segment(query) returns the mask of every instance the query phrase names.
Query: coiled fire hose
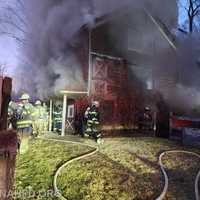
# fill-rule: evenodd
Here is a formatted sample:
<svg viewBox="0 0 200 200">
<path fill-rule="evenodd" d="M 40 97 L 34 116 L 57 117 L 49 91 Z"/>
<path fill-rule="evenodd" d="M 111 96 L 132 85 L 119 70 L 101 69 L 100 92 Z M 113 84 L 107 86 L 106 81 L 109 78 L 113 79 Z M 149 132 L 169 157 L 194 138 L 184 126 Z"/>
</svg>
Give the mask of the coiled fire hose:
<svg viewBox="0 0 200 200">
<path fill-rule="evenodd" d="M 99 151 L 99 146 L 95 146 L 88 144 L 86 144 L 79 142 L 68 141 L 64 140 L 55 139 L 39 138 L 44 140 L 51 141 L 65 143 L 75 144 L 92 148 L 94 150 L 90 152 L 74 158 L 68 161 L 61 166 L 59 167 L 54 176 L 53 185 L 56 196 L 62 200 L 67 200 L 62 194 L 58 188 L 57 183 L 57 179 L 63 168 L 64 168 L 69 164 L 75 161 L 91 156 L 95 154 Z M 163 190 L 159 197 L 156 198 L 156 200 L 163 200 L 167 193 L 169 184 L 169 179 L 167 173 L 163 164 L 162 161 L 163 156 L 168 153 L 183 153 L 193 155 L 199 158 L 200 160 L 200 155 L 196 153 L 188 151 L 180 150 L 168 150 L 170 151 L 166 151 L 160 154 L 159 159 L 159 164 L 162 172 L 164 176 L 164 180 L 165 182 Z M 196 200 L 200 200 L 198 185 L 200 177 L 200 169 L 195 180 L 195 196 Z"/>
<path fill-rule="evenodd" d="M 162 161 L 163 156 L 168 153 L 183 153 L 192 155 L 198 157 L 200 160 L 200 155 L 196 153 L 188 151 L 180 150 L 168 150 L 170 151 L 166 151 L 160 154 L 159 159 L 159 164 L 161 168 L 161 170 L 164 176 L 164 180 L 165 182 L 164 187 L 162 192 L 158 198 L 156 198 L 156 200 L 160 200 L 164 199 L 165 195 L 166 196 L 169 184 L 169 179 L 166 172 L 163 164 Z M 200 200 L 198 185 L 198 184 L 200 177 L 200 169 L 196 177 L 195 182 L 195 196 L 196 200 Z"/>
</svg>

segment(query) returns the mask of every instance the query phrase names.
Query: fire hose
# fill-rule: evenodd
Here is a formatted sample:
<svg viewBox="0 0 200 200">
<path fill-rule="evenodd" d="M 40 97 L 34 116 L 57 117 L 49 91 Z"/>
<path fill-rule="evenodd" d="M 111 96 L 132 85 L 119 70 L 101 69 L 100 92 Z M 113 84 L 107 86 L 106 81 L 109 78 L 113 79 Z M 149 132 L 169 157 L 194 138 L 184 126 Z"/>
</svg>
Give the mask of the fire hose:
<svg viewBox="0 0 200 200">
<path fill-rule="evenodd" d="M 165 170 L 162 160 L 163 156 L 168 153 L 183 153 L 192 155 L 198 157 L 200 160 L 200 155 L 196 153 L 188 151 L 178 150 L 170 150 L 172 151 L 168 150 L 170 151 L 166 151 L 160 154 L 159 159 L 159 164 L 162 172 L 164 176 L 164 180 L 165 182 L 164 187 L 162 192 L 158 198 L 156 198 L 156 200 L 160 200 L 164 199 L 165 195 L 166 196 L 169 184 L 169 179 L 166 171 Z M 196 200 L 200 200 L 198 185 L 198 184 L 200 177 L 200 169 L 196 177 L 195 182 L 195 196 Z"/>
<path fill-rule="evenodd" d="M 78 145 L 89 147 L 93 149 L 95 150 L 93 150 L 88 153 L 88 152 L 80 156 L 78 156 L 74 158 L 69 160 L 59 167 L 56 172 L 54 176 L 53 185 L 54 190 L 55 194 L 59 199 L 63 200 L 67 200 L 68 199 L 64 197 L 58 188 L 57 183 L 57 179 L 63 168 L 64 168 L 71 163 L 75 161 L 77 161 L 84 158 L 91 156 L 95 154 L 99 151 L 99 147 L 98 146 L 94 146 L 89 144 L 85 144 L 80 142 L 69 141 L 65 140 L 54 139 L 40 138 L 41 139 L 49 141 L 57 142 L 68 143 Z"/>
<path fill-rule="evenodd" d="M 98 146 L 94 146 L 89 144 L 85 144 L 80 142 L 68 141 L 64 140 L 40 138 L 41 139 L 49 141 L 59 142 L 66 143 L 75 144 L 92 148 L 94 150 L 88 153 L 88 152 L 82 155 L 69 160 L 59 167 L 54 176 L 53 185 L 55 193 L 56 196 L 62 200 L 67 200 L 62 194 L 58 188 L 57 183 L 57 179 L 63 168 L 64 168 L 71 163 L 87 157 L 91 156 L 95 154 L 99 151 L 99 147 Z M 162 192 L 159 197 L 156 198 L 156 200 L 163 200 L 167 193 L 169 184 L 169 179 L 163 163 L 162 164 L 162 159 L 165 154 L 170 153 L 183 153 L 192 155 L 198 157 L 200 160 L 200 155 L 196 153 L 188 151 L 178 150 L 168 150 L 170 151 L 166 151 L 160 154 L 159 159 L 159 164 L 162 172 L 164 176 L 164 187 Z M 195 196 L 196 200 L 200 200 L 198 185 L 200 177 L 200 169 L 195 180 Z"/>
</svg>

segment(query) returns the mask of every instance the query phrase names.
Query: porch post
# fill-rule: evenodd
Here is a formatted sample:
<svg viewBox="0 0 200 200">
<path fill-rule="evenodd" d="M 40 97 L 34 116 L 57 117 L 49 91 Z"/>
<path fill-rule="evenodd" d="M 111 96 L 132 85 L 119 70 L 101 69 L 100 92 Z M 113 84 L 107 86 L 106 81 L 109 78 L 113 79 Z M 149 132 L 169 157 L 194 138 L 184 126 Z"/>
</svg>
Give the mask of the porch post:
<svg viewBox="0 0 200 200">
<path fill-rule="evenodd" d="M 49 132 L 52 131 L 52 118 L 53 106 L 53 102 L 51 98 L 50 101 L 50 105 L 49 118 Z"/>
<path fill-rule="evenodd" d="M 65 136 L 65 132 L 66 118 L 67 103 L 67 94 L 64 94 L 63 99 L 63 105 L 62 120 L 62 129 L 61 136 Z"/>
</svg>

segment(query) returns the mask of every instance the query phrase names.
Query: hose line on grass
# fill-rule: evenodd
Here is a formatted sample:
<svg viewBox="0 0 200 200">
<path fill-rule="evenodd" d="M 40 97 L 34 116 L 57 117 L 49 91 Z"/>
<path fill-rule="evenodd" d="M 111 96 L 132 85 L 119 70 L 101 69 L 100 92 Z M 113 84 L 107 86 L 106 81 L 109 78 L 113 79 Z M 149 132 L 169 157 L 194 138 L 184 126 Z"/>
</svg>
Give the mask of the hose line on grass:
<svg viewBox="0 0 200 200">
<path fill-rule="evenodd" d="M 180 150 L 168 150 L 170 151 L 166 151 L 160 154 L 159 159 L 159 163 L 162 173 L 163 173 L 165 182 L 164 187 L 162 192 L 158 198 L 155 200 L 163 200 L 167 193 L 168 188 L 169 184 L 169 179 L 165 170 L 162 160 L 163 156 L 168 153 L 183 153 L 192 155 L 198 157 L 200 160 L 200 155 L 196 153 L 188 151 Z M 195 196 L 196 200 L 200 200 L 198 185 L 198 184 L 200 177 L 200 169 L 196 177 L 195 182 Z"/>
<path fill-rule="evenodd" d="M 99 146 L 95 146 L 78 142 L 63 140 L 56 139 L 40 138 L 41 139 L 49 141 L 65 143 L 67 143 L 84 146 L 92 148 L 94 150 L 78 156 L 74 158 L 69 160 L 59 167 L 54 176 L 53 185 L 56 196 L 62 200 L 67 200 L 62 194 L 57 185 L 57 179 L 63 168 L 64 168 L 71 163 L 87 157 L 91 156 L 95 154 L 99 151 Z M 167 193 L 168 188 L 169 184 L 169 179 L 167 173 L 163 164 L 162 161 L 163 156 L 168 153 L 184 153 L 196 156 L 197 157 L 200 159 L 200 155 L 196 153 L 188 151 L 178 150 L 168 150 L 170 151 L 166 151 L 160 154 L 159 159 L 159 164 L 162 172 L 164 176 L 164 180 L 165 182 L 163 190 L 159 197 L 156 198 L 156 200 L 163 200 Z M 199 193 L 198 185 L 200 177 L 200 169 L 195 180 L 195 196 L 196 200 L 200 200 Z"/>
<path fill-rule="evenodd" d="M 93 150 L 84 154 L 78 156 L 74 158 L 69 160 L 59 167 L 56 172 L 54 176 L 53 185 L 54 190 L 55 194 L 59 199 L 63 200 L 67 200 L 62 194 L 60 190 L 58 188 L 57 183 L 57 179 L 59 175 L 63 169 L 64 168 L 71 163 L 75 161 L 77 161 L 84 158 L 91 156 L 95 154 L 99 151 L 99 146 L 95 146 L 88 144 L 83 144 L 85 143 L 71 141 L 55 139 L 42 138 L 38 138 L 40 139 L 48 141 L 59 142 L 64 143 L 68 143 L 72 144 L 79 145 L 92 148 Z"/>
</svg>

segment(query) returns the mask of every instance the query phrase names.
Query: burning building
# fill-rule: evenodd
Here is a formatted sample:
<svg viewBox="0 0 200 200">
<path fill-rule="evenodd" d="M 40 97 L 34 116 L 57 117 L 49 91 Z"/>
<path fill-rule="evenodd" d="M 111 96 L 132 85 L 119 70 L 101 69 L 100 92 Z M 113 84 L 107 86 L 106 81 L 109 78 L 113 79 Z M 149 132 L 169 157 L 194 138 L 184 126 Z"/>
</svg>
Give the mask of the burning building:
<svg viewBox="0 0 200 200">
<path fill-rule="evenodd" d="M 75 113 L 77 112 L 82 114 L 91 100 L 94 99 L 101 101 L 101 108 L 103 128 L 105 130 L 128 129 L 134 129 L 137 125 L 136 115 L 146 104 L 142 93 L 147 89 L 153 89 L 153 86 L 145 85 L 149 80 L 152 82 L 153 76 L 151 59 L 152 59 L 152 54 L 146 52 L 134 47 L 135 43 L 131 47 L 130 40 L 130 36 L 131 32 L 125 23 L 121 23 L 121 32 L 114 36 L 110 32 L 110 28 L 118 21 L 122 22 L 126 14 L 120 13 L 113 18 L 113 15 L 97 19 L 96 24 L 92 30 L 85 27 L 80 31 L 81 36 L 85 34 L 84 39 L 78 48 L 76 48 L 80 60 L 82 64 L 83 76 L 86 82 L 88 79 L 88 88 L 84 90 L 90 96 L 86 98 L 79 98 L 75 102 Z M 165 46 L 166 48 L 170 48 L 169 40 L 168 42 L 165 37 L 171 37 L 165 33 L 160 33 L 156 26 L 160 24 L 153 24 L 151 17 L 147 23 L 147 24 L 151 23 L 151 26 L 155 26 L 153 29 L 154 35 L 154 39 L 152 43 L 153 46 L 148 46 L 149 49 L 154 49 L 157 44 L 156 49 L 160 49 L 159 45 Z M 130 76 L 130 72 L 135 71 L 136 68 L 140 68 L 140 75 L 149 72 L 148 77 L 145 78 L 145 84 L 138 86 L 138 79 Z M 113 45 L 112 37 L 117 38 L 117 42 Z M 146 68 L 140 67 L 146 63 Z M 159 39 L 160 43 L 156 43 L 154 42 Z M 88 46 L 88 49 L 83 47 Z M 157 81 L 154 86 L 155 88 Z"/>
<path fill-rule="evenodd" d="M 96 98 L 102 101 L 102 117 L 105 129 L 130 127 L 134 127 L 135 114 L 140 108 L 144 106 L 143 95 L 143 89 L 146 89 L 146 83 L 149 83 L 148 88 L 152 89 L 153 82 L 152 71 L 152 59 L 155 59 L 154 50 L 158 51 L 169 47 L 172 43 L 169 35 L 161 22 L 170 30 L 176 26 L 177 22 L 177 6 L 176 1 L 172 1 L 165 3 L 157 0 L 155 4 L 151 2 L 147 5 L 140 3 L 129 1 L 120 2 L 112 1 L 107 4 L 107 2 L 87 1 L 83 3 L 79 1 L 60 1 L 56 3 L 47 0 L 42 3 L 38 0 L 29 2 L 24 1 L 31 29 L 27 31 L 26 38 L 31 44 L 24 47 L 25 57 L 29 58 L 29 61 L 32 65 L 31 77 L 35 77 L 34 80 L 30 78 L 27 82 L 32 81 L 31 85 L 35 86 L 32 90 L 33 94 L 36 93 L 39 98 L 43 98 L 51 96 L 60 90 L 64 93 L 63 116 L 63 126 L 62 130 L 63 134 L 68 113 L 82 112 L 82 108 L 88 104 L 88 100 Z M 28 13 L 37 13 L 37 15 L 31 15 Z M 70 107 L 66 108 L 68 103 L 70 102 Z M 29 85 L 22 83 L 23 87 Z M 27 68 L 21 68 L 27 72 Z M 23 88 L 24 92 L 28 90 Z M 71 91 L 75 91 L 73 95 Z"/>
<path fill-rule="evenodd" d="M 98 100 L 100 103 L 101 121 L 103 125 L 103 130 L 130 129 L 134 127 L 134 120 L 136 108 L 136 93 L 132 91 L 133 89 L 129 83 L 128 78 L 128 68 L 127 64 L 125 60 L 119 57 L 115 57 L 102 54 L 91 53 L 92 58 L 91 61 L 91 74 L 90 83 L 87 85 L 92 87 L 87 90 L 83 91 L 72 90 L 70 91 L 66 90 L 62 91 L 64 95 L 63 113 L 64 117 L 67 113 L 67 119 L 63 118 L 63 124 L 67 123 L 67 127 L 72 128 L 71 124 L 72 124 L 76 117 L 76 115 L 83 116 L 86 109 L 88 105 L 90 105 L 92 100 Z M 67 103 L 67 95 L 69 98 L 71 103 L 68 104 L 68 108 L 66 109 Z M 139 102 L 137 106 L 139 107 Z"/>
<path fill-rule="evenodd" d="M 97 100 L 100 101 L 101 107 L 101 116 L 104 129 L 122 129 L 127 128 L 134 124 L 135 101 L 134 96 L 135 93 L 130 90 L 134 89 L 130 86 L 128 79 L 128 67 L 126 61 L 122 58 L 105 55 L 94 53 L 92 53 L 92 67 L 91 84 L 91 88 L 89 94 L 89 99 Z M 77 100 L 77 107 L 79 103 Z"/>
</svg>

